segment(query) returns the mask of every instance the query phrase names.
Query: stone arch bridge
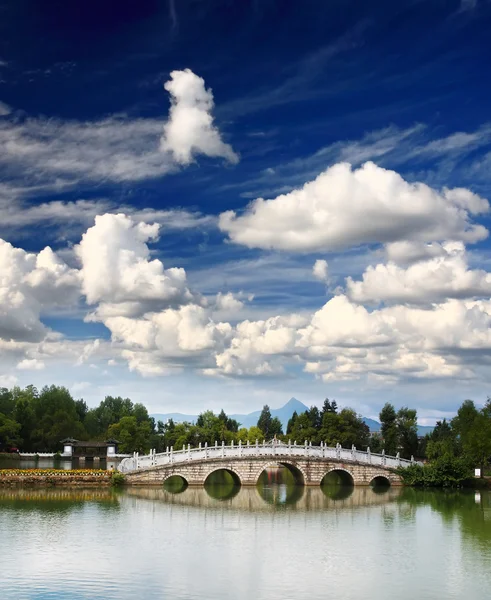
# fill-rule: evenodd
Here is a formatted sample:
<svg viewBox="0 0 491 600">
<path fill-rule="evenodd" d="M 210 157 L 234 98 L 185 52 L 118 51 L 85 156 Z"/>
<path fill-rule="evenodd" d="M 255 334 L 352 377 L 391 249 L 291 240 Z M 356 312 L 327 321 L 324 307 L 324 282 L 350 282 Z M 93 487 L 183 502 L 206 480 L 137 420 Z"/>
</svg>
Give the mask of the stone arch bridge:
<svg viewBox="0 0 491 600">
<path fill-rule="evenodd" d="M 148 455 L 140 456 L 136 453 L 130 458 L 125 458 L 117 469 L 125 475 L 129 485 L 160 485 L 172 476 L 178 476 L 185 480 L 188 485 L 203 485 L 208 477 L 216 471 L 224 470 L 230 473 L 237 484 L 248 486 L 256 485 L 261 474 L 268 467 L 281 465 L 290 470 L 298 483 L 308 486 L 318 486 L 329 472 L 335 471 L 345 478 L 347 482 L 356 485 L 371 485 L 375 480 L 394 485 L 401 485 L 402 481 L 396 469 L 400 467 L 406 467 L 415 462 L 395 457 L 391 457 L 366 451 L 344 449 L 339 446 L 333 448 L 325 445 L 315 446 L 306 443 L 302 446 L 274 441 L 266 444 L 227 445 L 207 445 L 192 449 L 189 447 L 179 451 L 169 450 L 158 454 L 153 451 Z"/>
</svg>

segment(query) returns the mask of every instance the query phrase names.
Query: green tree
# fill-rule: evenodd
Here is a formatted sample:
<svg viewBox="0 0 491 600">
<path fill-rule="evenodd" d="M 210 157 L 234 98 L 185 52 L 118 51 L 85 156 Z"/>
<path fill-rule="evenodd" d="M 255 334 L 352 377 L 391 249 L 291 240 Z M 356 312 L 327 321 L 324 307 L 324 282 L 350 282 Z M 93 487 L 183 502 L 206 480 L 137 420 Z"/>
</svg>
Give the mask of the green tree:
<svg viewBox="0 0 491 600">
<path fill-rule="evenodd" d="M 15 447 L 19 444 L 20 440 L 20 425 L 14 420 L 9 418 L 4 414 L 0 412 L 0 451 L 7 448 L 11 447 Z"/>
<path fill-rule="evenodd" d="M 384 442 L 382 437 L 380 433 L 379 432 L 375 432 L 370 435 L 369 443 L 370 451 L 376 454 L 380 454 L 384 448 Z"/>
<path fill-rule="evenodd" d="M 459 453 L 459 449 L 456 432 L 446 420 L 445 418 L 443 421 L 437 421 L 436 425 L 432 432 L 426 436 L 426 457 L 431 460 L 433 460 L 445 456 L 457 456 Z"/>
<path fill-rule="evenodd" d="M 121 418 L 118 423 L 110 425 L 107 432 L 108 438 L 116 438 L 120 443 L 120 450 L 124 453 L 135 452 L 146 453 L 150 450 L 152 430 L 149 421 L 138 422 L 136 416 L 127 416 Z"/>
<path fill-rule="evenodd" d="M 381 424 L 381 432 L 384 443 L 385 454 L 394 455 L 398 452 L 398 445 L 399 447 L 398 438 L 397 415 L 394 407 L 391 403 L 386 403 L 380 412 L 379 417 Z"/>
<path fill-rule="evenodd" d="M 286 432 L 287 435 L 292 433 L 293 429 L 295 425 L 296 420 L 298 417 L 298 415 L 296 411 L 294 411 L 290 419 L 288 420 Z"/>
<path fill-rule="evenodd" d="M 303 443 L 305 440 L 315 442 L 317 441 L 318 433 L 317 429 L 313 426 L 308 410 L 298 415 L 296 418 L 290 433 L 290 438 L 299 443 Z"/>
<path fill-rule="evenodd" d="M 489 399 L 483 409 L 478 410 L 472 401 L 466 400 L 459 409 L 457 415 L 452 421 L 452 426 L 459 437 L 462 446 L 462 450 L 465 458 L 481 468 L 481 476 L 483 476 L 485 467 L 488 463 L 491 456 L 491 402 Z"/>
<path fill-rule="evenodd" d="M 12 393 L 9 389 L 5 388 L 0 388 L 0 413 L 1 413 L 10 418 L 15 408 L 15 401 L 14 397 Z"/>
<path fill-rule="evenodd" d="M 265 437 L 268 439 L 271 437 L 272 418 L 269 406 L 266 404 L 263 408 L 257 423 L 257 427 L 263 432 Z"/>
<path fill-rule="evenodd" d="M 398 451 L 400 451 L 401 456 L 408 459 L 417 454 L 418 446 L 417 417 L 417 411 L 403 406 L 397 413 L 396 424 L 397 422 L 397 431 Z"/>
<path fill-rule="evenodd" d="M 336 401 L 330 401 L 327 397 L 324 401 L 323 406 L 321 410 L 321 419 L 322 419 L 325 413 L 332 413 L 330 412 L 336 413 L 337 411 L 337 405 Z"/>
<path fill-rule="evenodd" d="M 15 402 L 15 405 L 12 416 L 20 425 L 21 448 L 26 451 L 33 451 L 32 438 L 32 433 L 36 420 L 36 416 L 34 412 L 34 403 L 38 397 L 38 391 L 34 386 L 30 385 L 23 389 L 16 386 L 11 390 L 12 396 Z"/>
<path fill-rule="evenodd" d="M 82 439 L 86 436 L 85 428 L 79 418 L 75 401 L 66 387 L 52 385 L 44 387 L 38 395 L 33 395 L 30 404 L 34 412 L 35 424 L 31 433 L 31 444 L 34 450 L 47 451 L 54 451 L 61 447 L 60 441 L 67 437 Z"/>
<path fill-rule="evenodd" d="M 252 445 L 256 443 L 256 440 L 262 441 L 264 437 L 263 432 L 256 426 L 251 426 L 249 429 L 245 428 L 240 428 L 237 434 L 237 442 L 240 441 L 245 445 L 248 441 Z"/>
<path fill-rule="evenodd" d="M 130 412 L 131 416 L 134 416 L 137 420 L 138 424 L 144 421 L 149 421 L 150 419 L 147 409 L 143 404 L 139 403 L 135 403 L 131 411 Z"/>
<path fill-rule="evenodd" d="M 271 420 L 269 435 L 274 437 L 275 436 L 283 435 L 282 424 L 278 417 L 273 417 Z"/>
<path fill-rule="evenodd" d="M 322 427 L 320 431 L 321 440 L 325 441 L 330 446 L 334 446 L 339 443 L 345 448 L 349 448 L 353 445 L 358 448 L 365 448 L 369 445 L 370 434 L 369 429 L 360 416 L 359 417 L 353 409 L 345 408 L 338 413 L 334 412 L 325 412 L 323 416 Z"/>
<path fill-rule="evenodd" d="M 322 423 L 322 419 L 321 414 L 319 410 L 316 406 L 311 406 L 311 408 L 307 411 L 306 411 L 311 424 L 315 429 L 319 429 L 321 427 Z"/>
<path fill-rule="evenodd" d="M 75 407 L 79 420 L 83 423 L 86 417 L 89 410 L 89 409 L 86 403 L 83 399 L 78 399 L 80 400 L 75 401 Z"/>
<path fill-rule="evenodd" d="M 227 431 L 235 433 L 238 431 L 239 427 L 239 423 L 234 419 L 226 415 L 225 410 L 224 412 L 223 408 L 218 416 L 219 420 L 223 422 Z"/>
</svg>

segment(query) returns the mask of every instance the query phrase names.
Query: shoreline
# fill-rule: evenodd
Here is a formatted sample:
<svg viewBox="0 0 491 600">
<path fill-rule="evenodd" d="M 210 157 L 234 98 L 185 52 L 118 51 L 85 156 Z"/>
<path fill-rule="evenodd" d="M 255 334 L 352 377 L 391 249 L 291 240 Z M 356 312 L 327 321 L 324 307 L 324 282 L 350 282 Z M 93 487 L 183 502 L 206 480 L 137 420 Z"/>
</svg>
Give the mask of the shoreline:
<svg viewBox="0 0 491 600">
<path fill-rule="evenodd" d="M 114 485 L 115 481 L 113 475 L 118 472 L 111 470 L 80 469 L 75 470 L 38 469 L 12 469 L 0 469 L 0 487 L 6 486 L 11 487 L 47 487 L 62 486 L 67 487 L 72 486 L 105 487 Z"/>
</svg>

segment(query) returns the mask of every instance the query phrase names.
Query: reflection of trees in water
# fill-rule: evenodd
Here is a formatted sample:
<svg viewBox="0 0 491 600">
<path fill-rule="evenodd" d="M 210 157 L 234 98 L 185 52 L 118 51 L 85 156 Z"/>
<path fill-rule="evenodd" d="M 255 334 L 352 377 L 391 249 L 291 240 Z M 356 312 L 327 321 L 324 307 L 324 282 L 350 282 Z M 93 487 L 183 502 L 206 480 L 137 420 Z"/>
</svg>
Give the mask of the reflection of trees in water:
<svg viewBox="0 0 491 600">
<path fill-rule="evenodd" d="M 410 507 L 415 511 L 418 506 L 428 505 L 441 516 L 443 523 L 448 527 L 458 525 L 464 539 L 478 545 L 479 549 L 486 552 L 489 559 L 489 550 L 491 546 L 491 493 L 486 491 L 478 492 L 471 490 L 450 491 L 442 490 L 419 490 L 405 487 L 400 498 L 402 504 Z"/>
<path fill-rule="evenodd" d="M 68 512 L 80 509 L 88 502 L 97 503 L 101 509 L 107 510 L 119 509 L 119 499 L 121 491 L 110 488 L 42 488 L 25 487 L 27 488 L 16 488 L 0 489 L 0 508 L 9 510 L 28 511 L 38 510 L 44 512 Z"/>
<path fill-rule="evenodd" d="M 165 490 L 171 493 L 177 494 L 181 493 L 187 489 L 188 485 L 187 481 L 182 477 L 178 475 L 173 475 L 164 482 L 163 486 Z"/>
<path fill-rule="evenodd" d="M 236 476 L 232 473 L 224 469 L 220 469 L 215 471 L 208 476 L 205 482 L 204 487 L 205 492 L 212 498 L 219 501 L 230 500 L 238 494 L 241 488 Z"/>
<path fill-rule="evenodd" d="M 305 487 L 298 484 L 295 476 L 289 468 L 283 466 L 267 467 L 261 474 L 258 480 L 257 487 L 257 491 L 263 500 L 269 504 L 281 507 L 284 507 L 296 504 L 303 495 Z"/>
<path fill-rule="evenodd" d="M 390 487 L 390 481 L 386 477 L 382 476 L 378 476 L 373 479 L 370 485 L 374 492 L 380 494 L 384 494 Z"/>
<path fill-rule="evenodd" d="M 333 500 L 341 500 L 349 498 L 353 494 L 354 486 L 345 485 L 339 484 L 323 484 L 320 489 L 325 496 Z"/>
<path fill-rule="evenodd" d="M 342 470 L 332 470 L 321 480 L 321 490 L 327 497 L 333 500 L 342 500 L 350 497 L 354 490 L 354 485 L 353 480 L 350 474 Z"/>
</svg>

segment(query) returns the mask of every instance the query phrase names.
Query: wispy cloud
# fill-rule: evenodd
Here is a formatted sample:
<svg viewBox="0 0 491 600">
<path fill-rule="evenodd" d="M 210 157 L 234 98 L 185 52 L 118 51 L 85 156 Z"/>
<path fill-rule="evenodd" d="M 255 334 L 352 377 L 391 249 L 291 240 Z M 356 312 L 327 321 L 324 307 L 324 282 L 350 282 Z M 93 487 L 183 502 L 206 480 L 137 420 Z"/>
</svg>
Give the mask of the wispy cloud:
<svg viewBox="0 0 491 600">
<path fill-rule="evenodd" d="M 0 188 L 0 208 L 2 215 L 0 226 L 0 236 L 8 237 L 13 233 L 20 237 L 23 231 L 28 234 L 33 226 L 49 226 L 65 238 L 73 236 L 93 223 L 96 216 L 106 213 L 123 213 L 133 217 L 139 221 L 150 223 L 158 223 L 163 226 L 165 230 L 207 229 L 216 226 L 216 217 L 209 215 L 204 215 L 199 212 L 179 208 L 165 209 L 138 208 L 134 206 L 119 204 L 107 199 L 63 201 L 55 200 L 38 204 L 29 204 L 12 195 L 3 195 Z"/>
<path fill-rule="evenodd" d="M 0 101 L 0 117 L 4 116 L 9 115 L 12 111 L 11 107 L 5 103 Z"/>
<path fill-rule="evenodd" d="M 222 157 L 235 163 L 239 159 L 230 146 L 222 141 L 218 128 L 214 125 L 212 113 L 214 106 L 212 91 L 205 88 L 205 81 L 187 69 L 183 71 L 173 71 L 166 87 L 171 96 L 171 106 L 168 118 L 131 118 L 126 115 L 114 115 L 103 119 L 84 122 L 32 117 L 0 120 L 0 143 L 2 147 L 0 167 L 4 172 L 3 178 L 26 185 L 50 185 L 54 189 L 73 186 L 81 182 L 96 183 L 121 183 L 161 177 L 193 162 L 197 156 Z M 9 111 L 7 105 L 0 104 L 0 115 L 7 115 Z"/>
<path fill-rule="evenodd" d="M 350 31 L 333 42 L 303 57 L 283 71 L 283 81 L 275 86 L 269 86 L 248 95 L 229 102 L 221 106 L 218 112 L 224 118 L 238 117 L 290 103 L 309 100 L 327 94 L 333 95 L 339 91 L 339 87 L 346 85 L 342 82 L 335 85 L 323 86 L 313 85 L 325 72 L 326 65 L 337 56 L 358 47 L 361 43 L 361 36 L 368 26 L 368 22 L 364 21 Z"/>
<path fill-rule="evenodd" d="M 462 181 L 468 183 L 470 178 L 489 178 L 489 161 L 486 149 L 491 150 L 491 123 L 485 123 L 472 132 L 458 131 L 441 137 L 424 124 L 418 123 L 413 126 L 402 129 L 394 125 L 367 132 L 359 139 L 351 139 L 343 140 L 321 147 L 309 155 L 278 163 L 273 161 L 255 178 L 222 186 L 221 190 L 238 190 L 243 198 L 269 197 L 282 193 L 286 193 L 304 184 L 306 180 L 313 179 L 329 166 L 339 162 L 347 162 L 357 167 L 370 159 L 385 167 L 397 167 L 400 171 L 409 175 L 409 180 L 422 179 L 431 185 L 448 185 L 450 173 L 458 171 Z M 424 173 L 419 172 L 419 166 L 424 166 L 428 178 L 424 178 Z"/>
</svg>

